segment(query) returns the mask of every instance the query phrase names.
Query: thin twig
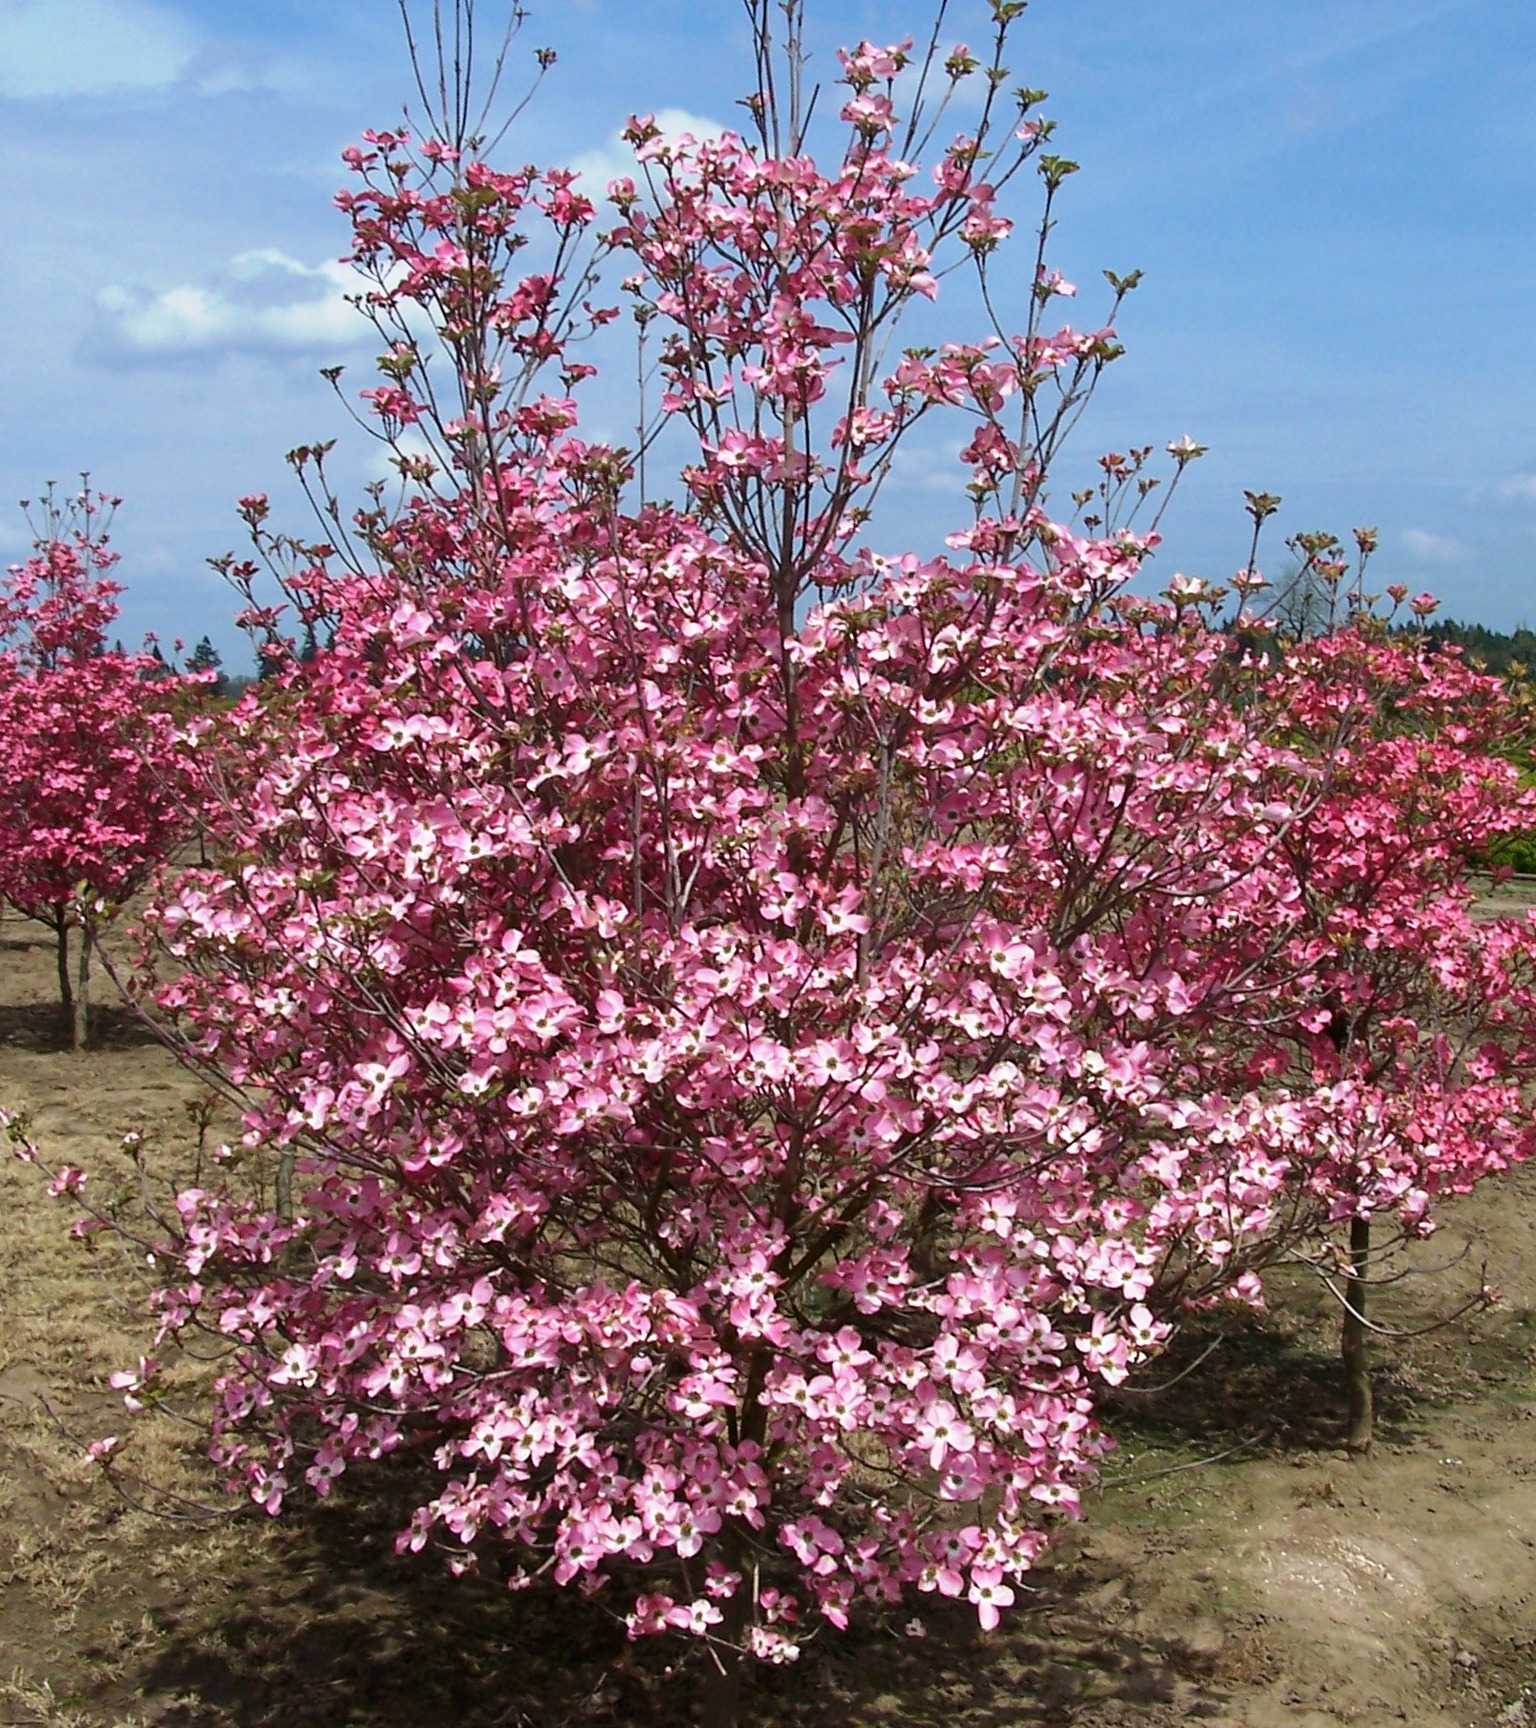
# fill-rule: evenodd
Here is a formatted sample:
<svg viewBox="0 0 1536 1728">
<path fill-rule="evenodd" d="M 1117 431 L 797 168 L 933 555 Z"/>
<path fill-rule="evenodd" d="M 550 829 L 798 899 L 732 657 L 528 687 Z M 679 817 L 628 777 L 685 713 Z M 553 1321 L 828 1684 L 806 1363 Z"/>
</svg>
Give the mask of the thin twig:
<svg viewBox="0 0 1536 1728">
<path fill-rule="evenodd" d="M 1120 1476 L 1100 1478 L 1099 1487 L 1109 1487 L 1140 1483 L 1182 1472 L 1212 1465 L 1258 1445 L 1272 1436 L 1273 1428 L 1268 1428 L 1219 1453 L 1148 1472 L 1135 1472 Z"/>
<path fill-rule="evenodd" d="M 1168 1380 L 1152 1386 L 1134 1386 L 1122 1385 L 1115 1390 L 1120 1394 L 1151 1395 L 1165 1391 L 1177 1385 L 1196 1370 L 1218 1349 L 1229 1341 L 1224 1337 L 1218 1337 L 1188 1365 Z"/>
</svg>

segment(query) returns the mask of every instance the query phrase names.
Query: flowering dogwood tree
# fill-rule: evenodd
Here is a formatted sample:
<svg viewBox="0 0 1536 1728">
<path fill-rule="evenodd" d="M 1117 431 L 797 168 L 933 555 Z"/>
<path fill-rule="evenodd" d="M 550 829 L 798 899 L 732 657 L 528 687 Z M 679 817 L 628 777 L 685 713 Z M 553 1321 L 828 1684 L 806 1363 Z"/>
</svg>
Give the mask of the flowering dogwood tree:
<svg viewBox="0 0 1536 1728">
<path fill-rule="evenodd" d="M 1372 1218 L 1395 1218 L 1400 1239 L 1429 1229 L 1432 1203 L 1529 1154 L 1534 1136 L 1524 1085 L 1536 1055 L 1536 927 L 1528 917 L 1475 917 L 1470 876 L 1491 839 L 1530 824 L 1536 804 L 1511 759 L 1529 739 L 1530 713 L 1501 680 L 1471 671 L 1455 650 L 1427 653 L 1422 638 L 1391 636 L 1360 621 L 1291 650 L 1280 699 L 1312 756 L 1330 761 L 1325 788 L 1288 829 L 1280 848 L 1301 908 L 1289 957 L 1303 989 L 1282 988 L 1275 1043 L 1254 1055 L 1256 1068 L 1308 1075 L 1321 1111 L 1313 1155 L 1298 1175 L 1332 1224 L 1349 1227 L 1348 1258 L 1326 1256 L 1321 1268 L 1343 1302 L 1349 1448 L 1368 1451 L 1373 1432 L 1366 1294 L 1396 1242 L 1372 1242 Z M 1339 730 L 1344 701 L 1369 704 L 1370 725 L 1341 743 Z M 1337 586 L 1342 566 L 1328 556 L 1319 560 L 1325 579 Z M 1433 603 L 1420 595 L 1413 609 L 1426 617 Z"/>
<path fill-rule="evenodd" d="M 1032 162 L 1051 201 L 1068 174 L 1032 91 L 1005 99 L 1005 40 L 1021 5 L 993 0 L 990 50 L 861 46 L 842 57 L 841 141 L 823 168 L 810 153 L 799 10 L 750 3 L 761 68 L 749 133 L 699 143 L 631 125 L 641 182 L 615 182 L 607 228 L 571 173 L 492 167 L 455 86 L 425 135 L 368 134 L 343 201 L 387 351 L 370 405 L 400 450 L 403 504 L 342 520 L 316 450 L 297 453 L 332 532 L 315 546 L 271 536 L 264 497 L 241 506 L 314 652 L 265 707 L 184 731 L 215 863 L 179 875 L 151 916 L 167 962 L 159 998 L 195 1058 L 246 1093 L 246 1147 L 275 1161 L 274 1203 L 214 1181 L 177 1199 L 163 1331 L 203 1327 L 230 1347 L 215 1416 L 217 1461 L 269 1512 L 302 1485 L 323 1495 L 354 1461 L 412 1448 L 438 1473 L 401 1543 L 445 1546 L 460 1569 L 499 1550 L 516 1586 L 545 1574 L 611 1600 L 633 1634 L 693 1633 L 710 1653 L 705 1721 L 734 1722 L 740 1657 L 789 1662 L 810 1630 L 912 1589 L 968 1599 L 992 1627 L 1103 1449 L 1093 1400 L 1167 1336 L 1163 1307 L 1257 1294 L 1255 1271 L 1314 1216 L 1295 1201 L 1334 1181 L 1315 1149 L 1335 1092 L 1272 1058 L 1277 999 L 1298 1025 L 1332 983 L 1293 848 L 1327 832 L 1334 765 L 1368 729 L 1369 694 L 1348 658 L 1275 671 L 1211 621 L 1226 595 L 1176 577 L 1157 601 L 1127 595 L 1157 539 L 1134 515 L 1153 488 L 1145 451 L 1107 457 L 1080 519 L 1053 519 L 1046 480 L 1115 333 L 1050 327 L 1072 288 L 1037 255 L 1016 329 L 1006 321 L 992 259 L 1009 232 L 998 192 Z M 863 539 L 878 490 L 929 419 L 961 417 L 966 507 L 941 556 L 881 555 Z M 575 339 L 612 320 L 593 283 L 615 263 L 664 385 L 629 452 L 584 442 L 572 393 L 590 372 Z M 973 341 L 893 352 L 893 326 L 958 263 L 977 272 L 993 324 Z M 976 81 L 975 126 L 918 173 L 947 94 Z M 231 565 L 276 664 L 287 619 L 255 598 L 256 565 Z M 1291 711 L 1310 673 L 1332 730 Z M 665 453 L 681 451 L 677 497 L 651 490 Z"/>
<path fill-rule="evenodd" d="M 0 582 L 0 898 L 56 931 L 60 996 L 76 1049 L 87 1041 L 90 954 L 99 924 L 143 886 L 186 825 L 186 810 L 172 783 L 171 693 L 145 680 L 145 658 L 107 651 L 106 638 L 122 588 L 108 574 L 117 560 L 106 539 L 114 502 L 87 489 L 60 504 L 49 491 L 33 555 Z M 79 930 L 77 960 L 72 977 L 70 935 Z"/>
</svg>

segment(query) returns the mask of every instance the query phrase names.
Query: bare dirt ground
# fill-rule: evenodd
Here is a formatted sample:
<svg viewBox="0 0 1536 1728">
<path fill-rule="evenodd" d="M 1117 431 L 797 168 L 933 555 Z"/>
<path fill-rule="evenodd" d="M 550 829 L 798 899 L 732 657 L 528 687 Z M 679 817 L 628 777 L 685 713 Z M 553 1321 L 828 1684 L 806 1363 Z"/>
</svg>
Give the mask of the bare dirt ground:
<svg viewBox="0 0 1536 1728">
<path fill-rule="evenodd" d="M 1410 1328 L 1449 1310 L 1487 1274 L 1505 1290 L 1501 1305 L 1379 1352 L 1379 1447 L 1364 1465 L 1344 1458 L 1329 1296 L 1304 1283 L 1277 1292 L 1269 1319 L 1228 1320 L 1220 1347 L 1174 1388 L 1127 1394 L 1112 1417 L 1122 1448 L 1083 1525 L 1067 1537 L 1020 1610 L 991 1638 L 978 1637 L 971 1617 L 926 1598 L 755 1683 L 747 1718 L 765 1728 L 995 1728 L 1201 1722 L 1220 1728 L 1408 1723 L 1425 1728 L 1536 1728 L 1536 1168 L 1454 1206 L 1418 1257 L 1425 1274 L 1395 1286 L 1381 1316 Z M 129 1463 L 159 1512 L 128 1505 L 79 1460 L 84 1441 L 125 1426 L 105 1377 L 145 1349 L 131 1263 L 108 1248 L 91 1257 L 65 1236 L 68 1217 L 33 1170 L 0 1152 L 0 1723 L 53 1728 L 405 1728 L 425 1722 L 492 1728 L 684 1723 L 689 1689 L 663 1672 L 677 1652 L 629 1648 L 597 1609 L 449 1580 L 430 1565 L 394 1559 L 398 1470 L 278 1522 L 222 1505 L 190 1432 L 160 1418 L 134 1444 Z M 0 1103 L 25 1110 L 51 1158 L 87 1166 L 100 1193 L 134 1177 L 118 1146 L 129 1127 L 149 1134 L 152 1158 L 186 1157 L 199 1088 L 120 1010 L 101 1015 L 98 1047 L 79 1057 L 61 1049 L 47 932 L 12 917 L 0 922 Z M 1149 1382 L 1178 1372 L 1178 1358 L 1156 1365 Z M 915 1612 L 928 1636 L 904 1632 Z"/>
</svg>

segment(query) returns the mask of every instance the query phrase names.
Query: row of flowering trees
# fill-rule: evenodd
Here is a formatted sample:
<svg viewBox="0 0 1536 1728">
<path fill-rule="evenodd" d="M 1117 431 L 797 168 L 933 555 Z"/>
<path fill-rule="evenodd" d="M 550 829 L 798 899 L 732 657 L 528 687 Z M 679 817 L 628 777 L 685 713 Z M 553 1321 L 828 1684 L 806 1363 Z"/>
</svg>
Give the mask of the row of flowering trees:
<svg viewBox="0 0 1536 1728">
<path fill-rule="evenodd" d="M 1264 630 L 1252 564 L 1225 590 L 1177 576 L 1153 599 L 1138 584 L 1158 537 L 1118 513 L 1152 491 L 1144 455 L 1107 458 L 1090 518 L 1059 520 L 1046 485 L 1061 440 L 1116 339 L 1051 323 L 1073 290 L 1038 257 L 1022 318 L 962 343 L 892 351 L 897 319 L 961 264 L 999 306 L 1000 189 L 1032 163 L 1052 199 L 1074 165 L 1050 154 L 1037 91 L 1004 98 L 1012 4 L 992 0 L 989 50 L 861 46 L 841 57 L 841 141 L 824 166 L 811 156 L 799 9 L 749 1 L 761 73 L 747 132 L 701 143 L 631 126 L 643 183 L 616 182 L 606 219 L 568 172 L 496 169 L 476 152 L 460 90 L 420 135 L 368 134 L 343 204 L 387 351 L 371 403 L 386 434 L 427 440 L 399 458 L 407 495 L 306 547 L 270 535 L 264 498 L 242 506 L 301 626 L 330 645 L 223 722 L 204 714 L 180 734 L 212 862 L 169 879 L 151 914 L 159 1007 L 185 1054 L 243 1092 L 247 1154 L 273 1161 L 275 1203 L 212 1179 L 166 1218 L 163 1343 L 198 1329 L 223 1341 L 213 1456 L 269 1512 L 302 1487 L 323 1495 L 357 1461 L 407 1449 L 434 1473 L 401 1544 L 601 1593 L 634 1634 L 691 1633 L 707 1650 L 703 1721 L 733 1723 L 743 1655 L 786 1663 L 816 1628 L 913 1590 L 967 1598 L 991 1627 L 1106 1448 L 1094 1406 L 1194 1308 L 1261 1300 L 1265 1268 L 1299 1254 L 1332 1269 L 1361 1361 L 1375 1222 L 1420 1233 L 1436 1201 L 1528 1151 L 1535 939 L 1529 924 L 1472 921 L 1465 866 L 1490 833 L 1531 821 L 1504 753 L 1525 725 L 1500 684 L 1378 621 L 1330 542 L 1310 543 L 1311 574 L 1352 597 L 1329 635 L 1281 647 Z M 615 259 L 660 368 L 660 406 L 627 452 L 581 439 L 579 335 L 610 321 L 593 281 Z M 876 492 L 921 423 L 960 419 L 970 508 L 941 555 L 880 555 L 865 538 Z M 975 122 L 921 175 L 914 163 L 952 97 Z M 680 477 L 670 500 L 647 488 L 668 451 Z M 247 621 L 276 636 L 284 616 L 254 602 Z"/>
</svg>

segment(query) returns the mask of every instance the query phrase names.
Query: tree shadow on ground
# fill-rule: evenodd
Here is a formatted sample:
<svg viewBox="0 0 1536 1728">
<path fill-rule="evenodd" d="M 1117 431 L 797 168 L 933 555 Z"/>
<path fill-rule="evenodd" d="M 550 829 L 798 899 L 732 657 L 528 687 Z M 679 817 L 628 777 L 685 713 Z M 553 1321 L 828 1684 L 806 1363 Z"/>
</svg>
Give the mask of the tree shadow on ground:
<svg viewBox="0 0 1536 1728">
<path fill-rule="evenodd" d="M 0 1006 L 0 1042 L 37 1054 L 71 1053 L 71 1030 L 68 1018 L 57 1001 Z M 103 1051 L 124 1051 L 158 1045 L 161 1041 L 153 1029 L 136 1011 L 119 1003 L 92 1003 L 90 1011 L 90 1032 L 85 1054 Z"/>
<path fill-rule="evenodd" d="M 1347 1421 L 1347 1400 L 1339 1355 L 1309 1329 L 1304 1332 L 1259 1315 L 1245 1315 L 1206 1327 L 1188 1326 L 1146 1370 L 1144 1385 L 1128 1384 L 1100 1400 L 1103 1423 L 1126 1442 L 1159 1438 L 1210 1454 L 1234 1447 L 1248 1457 L 1335 1449 L 1343 1444 Z M 1412 1438 L 1418 1405 L 1417 1387 L 1406 1367 L 1383 1350 L 1371 1369 L 1378 1439 L 1394 1443 Z"/>
<path fill-rule="evenodd" d="M 658 1639 L 630 1645 L 615 1615 L 570 1589 L 538 1587 L 515 1593 L 488 1577 L 453 1578 L 426 1557 L 395 1557 L 392 1538 L 409 1514 L 402 1473 L 386 1471 L 343 1500 L 297 1509 L 276 1533 L 272 1561 L 207 1591 L 194 1573 L 179 1580 L 180 1599 L 154 1610 L 155 1640 L 133 1682 L 132 1698 L 164 1728 L 414 1728 L 425 1722 L 468 1728 L 672 1728 L 691 1720 L 701 1653 Z M 1071 1722 L 1089 1704 L 1134 1711 L 1181 1702 L 1184 1716 L 1214 1713 L 1221 1694 L 1206 1689 L 1211 1660 L 1178 1642 L 1120 1630 L 1087 1599 L 1102 1580 L 1083 1562 L 1044 1567 L 1024 1609 L 991 1638 L 982 1636 L 969 1606 L 926 1596 L 863 1616 L 845 1636 L 815 1641 L 793 1667 L 751 1670 L 743 1710 L 743 1728 L 830 1728 L 899 1721 L 901 1728 L 991 1728 Z"/>
<path fill-rule="evenodd" d="M 794 1723 L 796 1728 L 837 1728 L 846 1723 L 900 1722 L 901 1728 L 1017 1728 L 1037 1724 L 1045 1728 L 1085 1720 L 1147 1720 L 1147 1711 L 1169 1712 L 1181 1722 L 1221 1713 L 1227 1697 L 1216 1681 L 1212 1656 L 1182 1640 L 1116 1624 L 1095 1597 L 1113 1572 L 1084 1559 L 1065 1558 L 1038 1571 L 1025 1605 L 993 1636 L 980 1633 L 973 1611 L 963 1604 L 924 1597 L 873 1626 L 817 1650 L 806 1674 L 762 1679 L 762 1726 Z M 911 1638 L 904 1628 L 914 1609 L 927 1635 Z"/>
<path fill-rule="evenodd" d="M 626 1648 L 621 1628 L 573 1592 L 511 1592 L 492 1577 L 453 1578 L 431 1557 L 395 1556 L 392 1539 L 410 1513 L 403 1471 L 361 1472 L 351 1491 L 321 1503 L 295 1501 L 260 1560 L 205 1595 L 194 1576 L 181 1579 L 181 1600 L 157 1611 L 158 1644 L 138 1678 L 138 1695 L 157 1701 L 156 1721 L 170 1728 L 349 1728 L 356 1723 L 398 1728 L 427 1723 L 503 1728 L 586 1721 L 580 1710 L 602 1685 L 623 1694 L 622 1675 L 608 1677 Z M 647 1726 L 663 1718 L 637 1710 L 628 1719 Z M 615 1713 L 592 1721 L 624 1720 Z"/>
</svg>

